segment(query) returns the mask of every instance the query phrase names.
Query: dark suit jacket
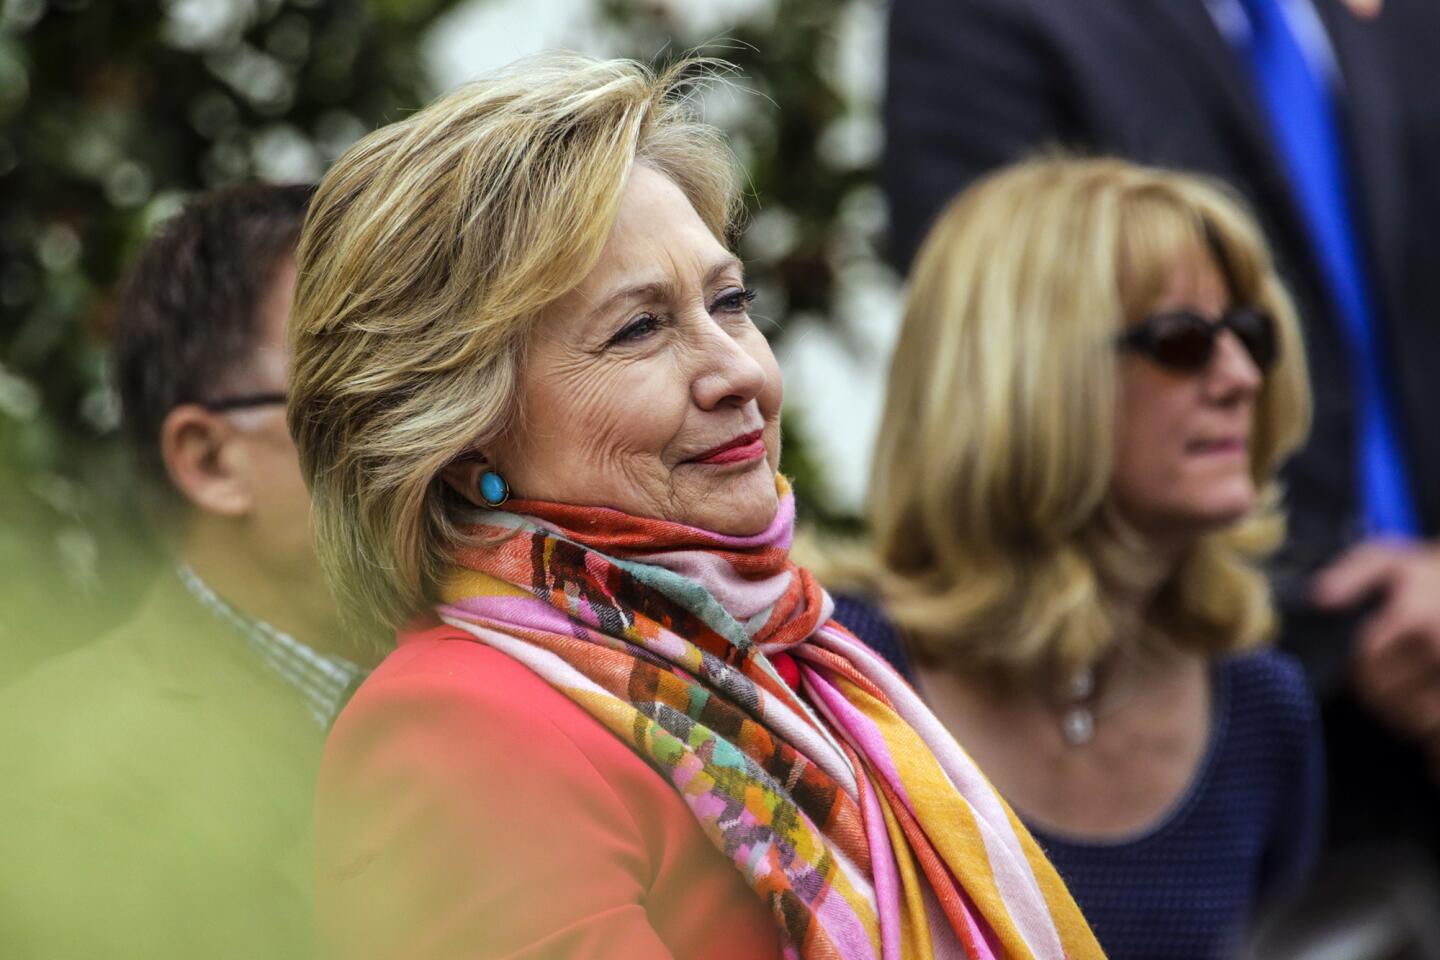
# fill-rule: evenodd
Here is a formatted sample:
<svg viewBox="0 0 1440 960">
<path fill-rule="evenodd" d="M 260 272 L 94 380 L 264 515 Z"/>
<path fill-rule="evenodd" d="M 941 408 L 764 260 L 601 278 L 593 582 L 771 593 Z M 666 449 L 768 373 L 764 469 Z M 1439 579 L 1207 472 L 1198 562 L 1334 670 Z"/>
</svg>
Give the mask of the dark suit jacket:
<svg viewBox="0 0 1440 960">
<path fill-rule="evenodd" d="M 892 207 L 893 260 L 903 269 L 946 200 L 986 171 L 1050 146 L 1106 154 L 1216 176 L 1239 188 L 1256 211 L 1301 312 L 1315 397 L 1315 425 L 1307 446 L 1287 470 L 1292 537 L 1276 566 L 1276 586 L 1287 615 L 1286 643 L 1303 659 L 1321 694 L 1340 689 L 1349 648 L 1350 624 L 1308 610 L 1309 576 L 1358 535 L 1353 402 L 1347 358 L 1336 315 L 1267 131 L 1244 64 L 1217 28 L 1202 0 L 894 0 L 889 36 L 884 179 Z M 1313 0 L 1330 37 L 1343 81 L 1339 99 L 1352 172 L 1355 221 L 1368 264 L 1413 489 L 1426 535 L 1440 534 L 1440 220 L 1440 86 L 1431 76 L 1440 39 L 1440 4 L 1432 0 L 1390 0 L 1378 21 L 1360 21 L 1337 0 Z"/>
</svg>

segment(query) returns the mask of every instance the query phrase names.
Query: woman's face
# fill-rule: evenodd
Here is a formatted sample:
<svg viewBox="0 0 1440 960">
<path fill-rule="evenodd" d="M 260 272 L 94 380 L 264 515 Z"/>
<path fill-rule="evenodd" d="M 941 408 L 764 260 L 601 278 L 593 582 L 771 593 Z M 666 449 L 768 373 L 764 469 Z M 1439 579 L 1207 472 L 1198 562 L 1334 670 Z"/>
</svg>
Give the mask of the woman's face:
<svg viewBox="0 0 1440 960">
<path fill-rule="evenodd" d="M 758 533 L 772 521 L 779 507 L 774 477 L 780 456 L 781 375 L 768 343 L 749 317 L 741 264 L 711 233 L 680 189 L 662 174 L 638 164 L 623 195 L 617 221 L 596 266 L 577 288 L 548 308 L 535 327 L 522 374 L 522 416 L 516 429 L 483 452 L 519 497 L 606 507 L 737 536 Z"/>
<path fill-rule="evenodd" d="M 1250 449 L 1255 405 L 1263 376 L 1239 340 L 1228 330 L 1220 334 L 1212 360 L 1198 373 L 1171 371 L 1139 353 L 1123 352 L 1120 361 L 1120 416 L 1113 493 L 1126 518 L 1148 536 L 1162 540 L 1184 540 L 1239 519 L 1253 507 L 1257 494 L 1252 478 Z M 1190 310 L 1216 320 L 1231 306 L 1224 280 L 1210 255 L 1197 253 L 1180 261 L 1169 275 L 1166 289 L 1151 311 Z"/>
</svg>

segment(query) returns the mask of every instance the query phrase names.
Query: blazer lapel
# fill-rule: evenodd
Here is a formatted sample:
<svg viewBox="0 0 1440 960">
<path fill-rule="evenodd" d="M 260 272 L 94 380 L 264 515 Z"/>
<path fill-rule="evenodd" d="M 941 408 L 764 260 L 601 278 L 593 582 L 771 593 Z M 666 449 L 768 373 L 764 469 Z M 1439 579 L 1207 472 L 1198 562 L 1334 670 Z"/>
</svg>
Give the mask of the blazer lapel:
<svg viewBox="0 0 1440 960">
<path fill-rule="evenodd" d="M 1267 186 L 1280 186 L 1289 194 L 1281 164 L 1243 63 L 1227 38 L 1222 35 L 1203 0 L 1131 0 L 1136 12 L 1154 23 L 1162 42 L 1194 70 L 1204 86 L 1213 92 L 1215 109 L 1235 139 L 1264 173 Z"/>
<path fill-rule="evenodd" d="M 1387 90 L 1384 58 L 1377 53 L 1373 25 L 1359 20 L 1336 0 L 1313 0 L 1332 43 L 1341 76 L 1336 98 L 1356 192 L 1355 224 L 1375 265 L 1377 294 L 1393 290 L 1400 257 L 1395 247 L 1403 233 L 1404 205 L 1399 119 Z M 1301 238 L 1311 233 L 1296 201 L 1243 62 L 1216 25 L 1203 0 L 1132 0 L 1138 12 L 1148 16 L 1179 56 L 1209 81 L 1215 92 L 1217 115 L 1222 117 L 1237 147 L 1247 152 L 1258 175 L 1257 187 L 1268 192 L 1276 210 L 1285 213 L 1288 226 Z"/>
</svg>

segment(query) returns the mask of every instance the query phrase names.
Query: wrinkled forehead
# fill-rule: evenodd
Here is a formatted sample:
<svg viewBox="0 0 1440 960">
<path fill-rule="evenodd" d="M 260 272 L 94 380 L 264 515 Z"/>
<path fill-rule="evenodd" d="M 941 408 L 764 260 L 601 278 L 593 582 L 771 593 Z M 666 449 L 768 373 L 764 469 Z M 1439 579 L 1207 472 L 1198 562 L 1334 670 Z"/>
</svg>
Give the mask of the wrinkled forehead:
<svg viewBox="0 0 1440 960">
<path fill-rule="evenodd" d="M 675 269 L 701 269 L 728 253 L 724 245 L 711 231 L 682 189 L 666 175 L 644 164 L 636 164 L 622 193 L 615 221 L 595 268 L 581 285 L 594 292 L 618 275 L 640 272 L 668 262 Z"/>
<path fill-rule="evenodd" d="M 595 265 L 573 290 L 561 297 L 546 314 L 570 316 L 602 312 L 624 299 L 689 297 L 726 274 L 741 275 L 741 262 L 711 231 L 682 190 L 665 175 L 639 164 L 625 187 L 614 224 Z"/>
</svg>

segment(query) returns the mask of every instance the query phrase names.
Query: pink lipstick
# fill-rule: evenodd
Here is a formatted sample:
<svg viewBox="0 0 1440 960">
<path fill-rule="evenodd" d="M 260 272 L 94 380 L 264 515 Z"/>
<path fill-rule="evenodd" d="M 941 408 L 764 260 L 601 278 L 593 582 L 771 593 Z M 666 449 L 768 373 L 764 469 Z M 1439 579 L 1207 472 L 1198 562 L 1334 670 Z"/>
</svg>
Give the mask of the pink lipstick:
<svg viewBox="0 0 1440 960">
<path fill-rule="evenodd" d="M 1235 437 L 1223 437 L 1200 441 L 1194 441 L 1186 445 L 1189 453 L 1197 455 L 1221 455 L 1240 456 L 1248 453 L 1248 446 L 1245 438 Z"/>
<path fill-rule="evenodd" d="M 764 457 L 767 453 L 761 429 L 735 437 L 724 444 L 691 458 L 686 462 L 709 464 L 728 464 L 756 460 Z"/>
</svg>

